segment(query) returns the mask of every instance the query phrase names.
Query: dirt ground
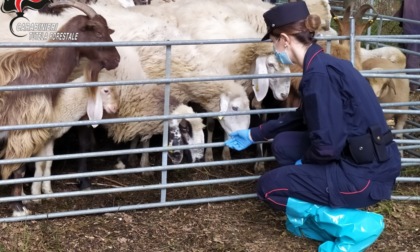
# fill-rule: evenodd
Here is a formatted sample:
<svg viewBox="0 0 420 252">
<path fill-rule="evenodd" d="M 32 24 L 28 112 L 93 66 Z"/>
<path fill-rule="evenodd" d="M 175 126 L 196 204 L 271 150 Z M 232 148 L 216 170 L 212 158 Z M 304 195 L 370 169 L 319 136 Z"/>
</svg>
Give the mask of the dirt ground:
<svg viewBox="0 0 420 252">
<path fill-rule="evenodd" d="M 256 198 L 251 199 L 214 203 L 110 213 L 43 220 L 7 223 L 0 223 L 0 251 L 116 251 L 191 251 L 195 252 L 208 251 L 255 252 L 288 251 L 316 251 L 320 243 L 304 238 L 295 237 L 285 230 L 285 213 L 276 213 Z M 420 250 L 420 201 L 398 201 L 394 200 L 382 202 L 367 209 L 382 214 L 385 218 L 385 230 L 379 238 L 367 251 L 415 252 Z M 159 202 L 160 195 L 158 190 L 143 192 L 143 191 L 45 200 L 40 204 L 29 204 L 30 209 L 37 213 L 59 212 L 83 209 L 120 206 Z M 176 200 L 255 193 L 255 181 L 248 182 L 170 189 L 167 193 L 167 201 Z M 247 165 L 208 167 L 168 172 L 168 182 L 192 181 L 254 175 L 252 163 Z M 131 174 L 92 178 L 92 189 L 154 184 L 159 183 L 160 174 L 147 178 L 139 174 Z M 73 147 L 77 138 L 72 128 L 62 139 L 56 142 L 55 154 L 74 153 Z M 420 183 L 398 183 L 393 195 L 420 195 Z M 75 173 L 77 164 L 75 160 L 54 161 L 53 174 Z M 89 159 L 90 166 L 94 171 L 114 169 L 115 157 Z M 75 180 L 52 181 L 52 187 L 55 192 L 78 191 Z M 98 151 L 115 148 L 100 130 L 96 135 Z M 420 177 L 420 166 L 404 167 L 402 176 Z M 232 158 L 252 157 L 255 153 L 251 150 L 241 152 L 232 152 Z M 2 203 L 0 207 L 0 217 L 5 217 L 11 214 L 8 204 Z M 10 188 L 2 186 L 0 190 L 0 198 L 10 195 Z M 151 155 L 151 164 L 160 164 L 160 155 Z M 221 158 L 220 149 L 215 149 L 215 157 Z M 275 163 L 269 163 L 265 166 L 269 169 L 274 167 Z M 25 185 L 26 194 L 30 192 L 30 185 Z M 418 100 L 417 96 L 412 99 Z"/>
<path fill-rule="evenodd" d="M 295 251 L 317 251 L 318 242 L 293 236 L 285 228 L 285 214 L 277 213 L 255 198 L 246 200 L 121 212 L 33 221 L 6 223 L 0 223 L 0 251 L 156 251 Z M 387 201 L 368 209 L 385 215 L 386 228 L 378 240 L 366 251 L 420 251 L 420 203 L 416 201 Z M 28 206 L 37 213 L 54 212 L 91 208 L 131 205 L 139 203 L 158 202 L 160 196 L 158 191 L 149 191 L 66 198 L 45 200 L 39 205 L 32 204 Z M 240 166 L 212 167 L 168 172 L 169 182 L 187 181 L 252 175 L 252 164 Z M 168 190 L 168 200 L 249 193 L 254 193 L 255 182 L 183 188 Z M 147 179 L 138 174 L 92 178 L 93 188 L 116 187 L 134 185 L 159 183 L 159 175 Z M 398 184 L 394 194 L 405 195 L 420 195 L 420 188 L 417 184 Z M 78 190 L 74 180 L 53 181 L 53 189 L 57 192 Z M 74 173 L 76 162 L 57 161 L 53 167 L 65 167 L 61 170 L 53 170 L 55 174 Z M 97 169 L 111 169 L 115 158 L 100 158 L 89 162 Z M 11 214 L 7 204 L 0 204 L 0 214 L 3 218 Z M 406 169 L 405 174 L 416 176 L 420 174 L 419 166 Z M 9 195 L 9 188 L 0 188 L 0 195 Z M 152 162 L 159 162 L 159 155 L 152 155 Z M 239 153 L 233 153 L 233 158 L 239 158 Z M 75 138 L 70 135 L 62 141 Z M 25 185 L 25 190 L 29 193 L 29 185 Z M 220 151 L 216 150 L 215 155 L 220 157 Z"/>
</svg>

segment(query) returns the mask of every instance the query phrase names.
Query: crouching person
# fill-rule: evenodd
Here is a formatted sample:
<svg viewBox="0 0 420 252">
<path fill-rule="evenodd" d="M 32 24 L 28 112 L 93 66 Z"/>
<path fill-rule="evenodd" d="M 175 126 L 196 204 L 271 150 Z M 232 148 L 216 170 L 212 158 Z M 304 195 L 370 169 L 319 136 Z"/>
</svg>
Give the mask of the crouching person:
<svg viewBox="0 0 420 252">
<path fill-rule="evenodd" d="M 301 105 L 297 110 L 283 115 L 277 120 L 268 121 L 258 127 L 233 132 L 225 144 L 231 148 L 242 151 L 255 141 L 273 139 L 272 151 L 280 167 L 263 174 L 259 180 L 257 192 L 260 198 L 269 204 L 273 209 L 285 211 L 287 218 L 286 228 L 294 234 L 324 242 L 319 246 L 319 251 L 363 251 L 377 239 L 384 228 L 383 217 L 378 214 L 359 210 L 389 198 L 401 168 L 400 155 L 386 122 L 381 108 L 370 85 L 352 65 L 349 61 L 336 58 L 324 52 L 314 39 L 314 32 L 320 24 L 320 17 L 310 14 L 304 1 L 275 6 L 263 15 L 269 31 L 262 40 L 271 40 L 277 60 L 284 64 L 297 64 L 303 68 L 303 75 L 300 85 Z"/>
</svg>

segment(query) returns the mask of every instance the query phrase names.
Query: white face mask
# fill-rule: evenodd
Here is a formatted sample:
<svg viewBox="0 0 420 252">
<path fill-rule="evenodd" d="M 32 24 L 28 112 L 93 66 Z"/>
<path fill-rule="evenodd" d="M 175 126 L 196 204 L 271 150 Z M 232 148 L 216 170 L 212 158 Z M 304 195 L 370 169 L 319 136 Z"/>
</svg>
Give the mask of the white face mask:
<svg viewBox="0 0 420 252">
<path fill-rule="evenodd" d="M 287 51 L 278 52 L 273 45 L 273 50 L 276 58 L 281 64 L 288 65 L 292 65 L 293 63 L 286 52 Z"/>
</svg>

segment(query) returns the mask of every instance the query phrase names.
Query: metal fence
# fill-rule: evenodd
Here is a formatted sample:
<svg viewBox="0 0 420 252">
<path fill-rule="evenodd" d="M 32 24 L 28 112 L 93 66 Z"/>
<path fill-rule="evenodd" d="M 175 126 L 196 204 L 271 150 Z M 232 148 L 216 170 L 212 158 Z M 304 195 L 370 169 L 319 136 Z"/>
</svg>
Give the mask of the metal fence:
<svg viewBox="0 0 420 252">
<path fill-rule="evenodd" d="M 62 211 L 50 211 L 22 217 L 7 217 L 10 213 L 5 214 L 0 218 L 0 222 L 44 219 L 71 216 L 163 207 L 247 199 L 255 198 L 256 194 L 247 190 L 241 191 L 239 186 L 235 193 L 228 191 L 224 194 L 215 196 L 207 195 L 199 197 L 168 200 L 168 193 L 179 188 L 215 186 L 225 184 L 237 185 L 243 183 L 247 184 L 255 182 L 259 178 L 259 174 L 253 174 L 245 173 L 240 176 L 232 177 L 222 177 L 185 181 L 168 182 L 168 172 L 195 169 L 218 169 L 222 167 L 233 167 L 239 170 L 245 165 L 257 162 L 270 162 L 274 160 L 273 156 L 257 158 L 250 156 L 218 161 L 187 164 L 170 165 L 167 161 L 167 152 L 175 149 L 198 148 L 220 148 L 225 145 L 221 141 L 208 144 L 175 147 L 167 146 L 168 127 L 166 122 L 164 129 L 164 136 L 160 147 L 115 150 L 56 155 L 52 157 L 35 157 L 22 159 L 0 160 L 0 165 L 12 163 L 26 163 L 50 160 L 56 161 L 83 158 L 100 158 L 111 157 L 126 154 L 139 154 L 149 152 L 159 152 L 162 156 L 160 165 L 148 167 L 140 167 L 122 170 L 106 169 L 85 173 L 58 174 L 46 177 L 17 179 L 0 181 L 0 187 L 4 188 L 16 183 L 28 183 L 47 180 L 64 182 L 66 180 L 84 177 L 113 176 L 136 174 L 153 171 L 161 174 L 159 183 L 152 184 L 139 183 L 134 185 L 111 188 L 100 188 L 87 191 L 71 191 L 57 192 L 52 194 L 30 195 L 15 197 L 4 196 L 0 198 L 0 202 L 3 206 L 14 201 L 59 198 L 69 199 L 84 196 L 92 197 L 100 195 L 121 194 L 155 191 L 159 191 L 159 198 L 153 201 L 140 203 L 134 202 L 124 205 L 113 205 L 75 210 L 70 207 Z M 396 141 L 409 156 L 401 159 L 403 167 L 418 167 L 420 163 L 420 141 L 417 137 L 420 131 L 418 120 L 420 101 L 413 101 L 405 104 L 382 104 L 385 113 L 408 113 L 412 118 L 408 123 L 405 129 L 394 133 L 403 133 L 406 138 Z M 246 40 L 200 40 L 178 41 L 117 42 L 109 43 L 19 43 L 0 43 L 0 47 L 27 47 L 96 46 L 100 45 L 109 46 L 167 46 L 167 58 L 171 58 L 171 48 L 175 46 L 198 44 L 255 43 L 260 39 L 248 39 Z M 293 73 L 289 74 L 241 75 L 234 75 L 211 77 L 174 78 L 153 79 L 130 81 L 71 83 L 71 87 L 82 86 L 147 84 L 155 83 L 166 85 L 166 91 L 170 93 L 170 83 L 215 80 L 235 80 L 251 78 L 282 77 L 300 76 L 300 74 Z M 136 118 L 105 119 L 96 121 L 81 121 L 65 123 L 53 123 L 33 125 L 19 125 L 1 126 L 0 130 L 18 130 L 45 127 L 56 127 L 90 125 L 152 120 L 167 120 L 173 118 L 186 118 L 195 116 L 175 116 L 164 114 L 165 115 Z M 350 39 L 353 46 L 356 40 L 374 42 L 391 42 L 420 43 L 419 36 L 354 36 L 354 21 L 351 36 L 328 37 L 329 41 L 339 39 Z M 419 79 L 419 69 L 412 70 L 388 71 L 361 71 L 365 77 L 383 77 Z M 36 85 L 0 86 L 0 92 L 15 90 L 59 88 L 70 87 L 68 83 Z M 239 115 L 244 113 L 216 113 L 212 112 L 195 114 L 203 118 L 219 116 Z M 273 113 L 281 113 L 292 109 L 251 110 L 248 114 Z M 392 195 L 393 200 L 420 200 L 419 195 Z M 398 183 L 420 183 L 420 177 L 413 177 L 401 177 L 397 179 Z M 386 109 L 388 106 L 407 105 L 411 108 L 407 110 Z M 354 50 L 351 50 L 351 59 L 354 60 Z M 60 173 L 56 169 L 53 164 L 53 173 Z M 165 106 L 169 106 L 169 101 L 165 99 Z M 171 76 L 168 68 L 166 76 Z"/>
</svg>

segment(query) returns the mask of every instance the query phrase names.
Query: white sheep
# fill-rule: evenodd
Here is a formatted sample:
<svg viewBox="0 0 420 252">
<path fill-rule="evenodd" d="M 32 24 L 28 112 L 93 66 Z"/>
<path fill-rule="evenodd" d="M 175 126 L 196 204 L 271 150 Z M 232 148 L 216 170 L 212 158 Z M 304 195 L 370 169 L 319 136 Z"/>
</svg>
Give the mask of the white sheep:
<svg viewBox="0 0 420 252">
<path fill-rule="evenodd" d="M 368 80 L 380 102 L 383 103 L 410 102 L 409 93 L 410 95 L 409 81 L 408 79 L 392 78 L 385 78 L 369 77 Z M 386 59 L 382 58 L 372 58 L 363 62 L 363 70 L 372 70 L 376 71 L 387 70 L 394 70 L 399 69 L 398 65 Z M 384 115 L 387 120 L 394 119 L 395 125 L 395 130 L 402 130 L 404 127 L 407 120 L 408 114 L 394 114 L 388 113 Z M 409 106 L 400 106 L 396 107 L 391 107 L 395 109 L 407 110 Z M 399 133 L 395 136 L 402 139 L 403 133 Z"/>
<path fill-rule="evenodd" d="M 51 122 L 68 122 L 77 121 L 86 115 L 90 93 L 90 88 L 79 87 L 77 88 L 72 88 L 62 89 L 57 98 L 55 103 Z M 97 91 L 96 97 L 99 97 L 100 101 L 99 105 L 107 114 L 113 114 L 117 112 L 120 100 L 118 87 L 113 86 L 101 86 L 96 89 Z M 50 133 L 50 137 L 43 147 L 35 156 L 41 157 L 44 156 L 54 156 L 53 149 L 55 140 L 59 138 L 71 128 L 69 127 L 58 127 L 56 128 L 49 128 Z M 47 161 L 40 161 L 35 163 L 35 169 L 34 177 L 49 176 L 51 175 L 52 160 Z M 43 181 L 41 182 L 33 182 L 32 184 L 31 191 L 32 195 L 38 195 L 42 193 L 48 194 L 53 192 L 51 188 L 51 181 Z"/>
</svg>

